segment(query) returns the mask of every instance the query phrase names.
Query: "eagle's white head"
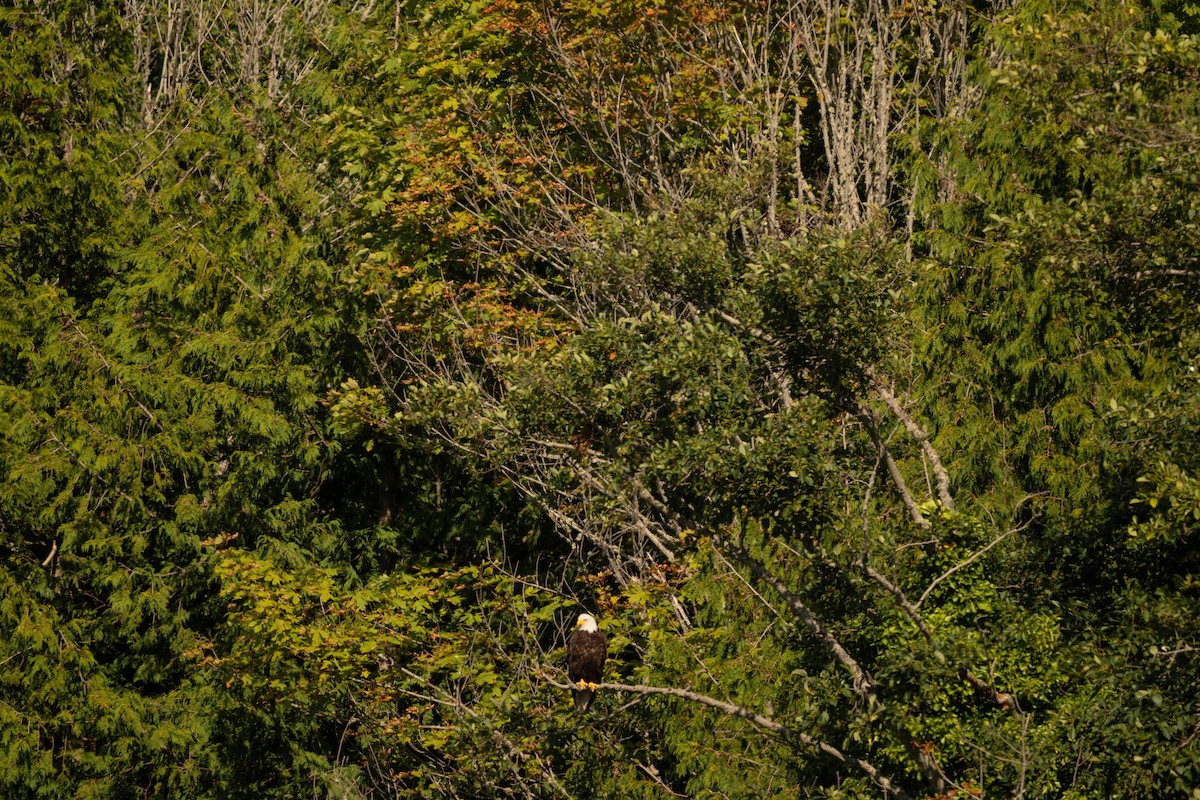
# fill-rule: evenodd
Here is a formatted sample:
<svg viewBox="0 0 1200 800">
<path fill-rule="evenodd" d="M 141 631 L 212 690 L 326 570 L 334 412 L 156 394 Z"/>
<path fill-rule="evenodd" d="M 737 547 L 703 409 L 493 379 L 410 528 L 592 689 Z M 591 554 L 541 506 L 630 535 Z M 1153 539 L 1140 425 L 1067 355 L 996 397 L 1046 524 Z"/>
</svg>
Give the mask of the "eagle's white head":
<svg viewBox="0 0 1200 800">
<path fill-rule="evenodd" d="M 580 630 L 585 632 L 592 633 L 596 632 L 598 628 L 596 619 L 590 614 L 584 613 L 579 615 L 575 624 L 576 630 Z"/>
</svg>

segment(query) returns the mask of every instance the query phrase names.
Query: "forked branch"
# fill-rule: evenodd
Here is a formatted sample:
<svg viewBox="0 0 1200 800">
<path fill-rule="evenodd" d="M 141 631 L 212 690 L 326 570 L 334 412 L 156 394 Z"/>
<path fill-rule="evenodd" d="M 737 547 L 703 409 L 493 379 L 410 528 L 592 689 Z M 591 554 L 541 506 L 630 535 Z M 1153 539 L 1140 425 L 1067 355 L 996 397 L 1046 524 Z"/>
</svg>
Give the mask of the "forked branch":
<svg viewBox="0 0 1200 800">
<path fill-rule="evenodd" d="M 784 738 L 812 747 L 841 762 L 855 766 L 870 777 L 886 793 L 901 800 L 909 800 L 911 796 L 869 762 L 847 754 L 830 744 L 741 706 L 681 688 L 603 682 L 597 685 L 597 689 L 642 695 L 663 695 L 676 697 L 713 708 L 727 715 L 741 718 L 759 728 Z M 546 682 L 558 689 L 569 690 L 573 688 L 572 684 L 558 682 L 546 677 Z"/>
</svg>

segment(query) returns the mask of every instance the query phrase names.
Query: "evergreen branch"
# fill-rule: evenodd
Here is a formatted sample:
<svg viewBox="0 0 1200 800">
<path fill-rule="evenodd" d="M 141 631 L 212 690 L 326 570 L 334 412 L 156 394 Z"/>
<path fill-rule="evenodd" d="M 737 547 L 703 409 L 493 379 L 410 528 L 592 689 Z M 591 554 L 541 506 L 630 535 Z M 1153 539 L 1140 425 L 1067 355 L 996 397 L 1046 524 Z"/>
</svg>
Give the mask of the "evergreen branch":
<svg viewBox="0 0 1200 800">
<path fill-rule="evenodd" d="M 413 680 L 428 687 L 431 691 L 444 697 L 445 701 L 429 698 L 434 702 L 450 706 L 463 716 L 484 724 L 484 728 L 505 751 L 513 764 L 525 767 L 531 764 L 547 781 L 555 791 L 567 800 L 571 800 L 571 796 L 556 778 L 552 766 L 541 757 L 524 751 L 510 740 L 501 728 L 494 725 L 490 719 L 479 714 L 459 697 L 425 677 L 403 667 L 399 670 Z M 522 777 L 521 770 L 514 767 L 512 771 L 515 777 L 523 783 L 527 780 Z"/>
<path fill-rule="evenodd" d="M 936 648 L 940 647 L 938 640 L 926 623 L 918 608 L 909 600 L 903 590 L 897 585 L 864 561 L 857 562 L 867 576 L 892 595 L 900 609 L 916 626 L 929 645 Z M 968 683 L 972 685 L 975 690 L 1006 711 L 1019 711 L 1015 698 L 1008 694 L 998 690 L 964 667 L 963 674 Z"/>
<path fill-rule="evenodd" d="M 158 421 L 153 412 L 137 397 L 133 391 L 126 386 L 119 373 L 108 360 L 100 349 L 82 329 L 75 318 L 69 318 L 69 323 L 72 329 L 99 360 L 107 372 L 111 376 L 118 386 L 152 423 L 157 425 Z"/>
<path fill-rule="evenodd" d="M 632 694 L 673 696 L 713 708 L 727 715 L 744 719 L 759 728 L 777 735 L 784 739 L 792 740 L 814 748 L 843 763 L 851 764 L 865 773 L 884 791 L 900 800 L 911 800 L 910 795 L 868 761 L 847 754 L 830 744 L 741 706 L 681 688 L 604 682 L 597 685 L 597 690 L 608 690 Z M 556 688 L 564 690 L 575 688 L 572 684 L 559 682 L 543 675 L 547 683 Z"/>
</svg>

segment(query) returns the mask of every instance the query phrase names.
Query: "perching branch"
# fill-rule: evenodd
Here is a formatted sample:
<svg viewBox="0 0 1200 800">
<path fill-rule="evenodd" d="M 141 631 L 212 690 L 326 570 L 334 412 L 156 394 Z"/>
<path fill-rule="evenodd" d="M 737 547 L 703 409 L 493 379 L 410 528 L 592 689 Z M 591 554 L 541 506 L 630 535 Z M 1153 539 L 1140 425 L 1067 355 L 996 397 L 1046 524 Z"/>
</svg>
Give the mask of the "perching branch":
<svg viewBox="0 0 1200 800">
<path fill-rule="evenodd" d="M 642 695 L 666 695 L 680 698 L 716 709 L 727 715 L 741 718 L 761 729 L 814 748 L 837 760 L 857 767 L 870 777 L 878 786 L 890 795 L 901 800 L 909 800 L 910 796 L 877 768 L 869 762 L 847 754 L 829 744 L 741 706 L 680 688 L 603 682 L 598 685 L 597 689 Z M 567 691 L 573 688 L 572 684 L 558 682 L 544 676 L 548 684 Z"/>
</svg>

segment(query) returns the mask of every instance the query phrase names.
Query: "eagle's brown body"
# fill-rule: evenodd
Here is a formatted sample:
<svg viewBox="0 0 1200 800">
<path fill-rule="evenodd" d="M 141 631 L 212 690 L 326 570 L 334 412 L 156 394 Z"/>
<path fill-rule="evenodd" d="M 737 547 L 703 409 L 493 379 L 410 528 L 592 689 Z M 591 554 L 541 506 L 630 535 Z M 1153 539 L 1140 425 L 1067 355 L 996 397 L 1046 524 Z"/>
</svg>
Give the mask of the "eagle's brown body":
<svg viewBox="0 0 1200 800">
<path fill-rule="evenodd" d="M 606 659 L 606 640 L 604 634 L 596 629 L 595 619 L 588 615 L 581 615 L 576 625 L 576 629 L 569 638 L 567 648 L 567 669 L 569 680 L 573 683 L 597 684 L 601 682 L 603 665 Z M 577 688 L 573 689 L 575 709 L 582 712 L 588 709 L 596 690 L 588 688 Z"/>
</svg>

